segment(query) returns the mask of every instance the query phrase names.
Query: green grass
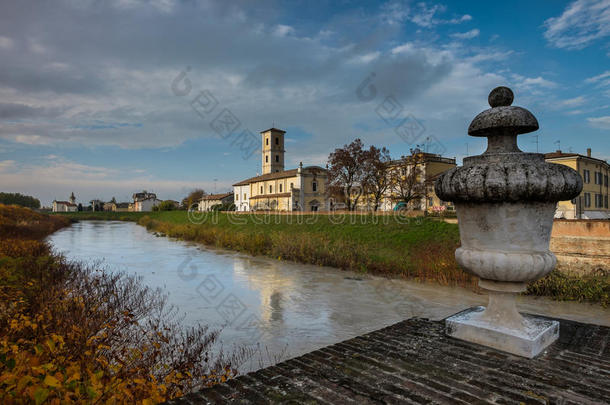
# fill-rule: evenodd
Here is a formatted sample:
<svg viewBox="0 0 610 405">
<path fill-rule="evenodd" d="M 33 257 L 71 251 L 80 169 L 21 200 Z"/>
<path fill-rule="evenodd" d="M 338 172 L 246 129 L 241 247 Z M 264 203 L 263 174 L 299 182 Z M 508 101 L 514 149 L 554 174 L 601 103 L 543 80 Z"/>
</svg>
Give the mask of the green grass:
<svg viewBox="0 0 610 405">
<path fill-rule="evenodd" d="M 459 243 L 459 234 L 457 225 L 436 220 L 420 218 L 397 218 L 393 216 L 379 216 L 360 214 L 345 214 L 334 216 L 310 214 L 306 215 L 282 215 L 209 213 L 202 224 L 192 224 L 184 211 L 152 212 L 137 222 L 152 230 L 178 238 L 245 252 L 255 255 L 264 255 L 279 259 L 392 276 L 435 280 L 445 284 L 475 286 L 474 278 L 460 270 L 454 260 L 454 252 Z"/>
</svg>

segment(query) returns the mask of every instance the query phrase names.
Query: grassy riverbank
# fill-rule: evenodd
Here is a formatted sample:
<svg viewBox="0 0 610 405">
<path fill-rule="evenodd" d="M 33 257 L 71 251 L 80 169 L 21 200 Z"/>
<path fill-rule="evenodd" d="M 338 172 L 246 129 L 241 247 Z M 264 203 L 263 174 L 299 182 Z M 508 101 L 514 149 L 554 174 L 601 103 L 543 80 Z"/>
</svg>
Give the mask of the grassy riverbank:
<svg viewBox="0 0 610 405">
<path fill-rule="evenodd" d="M 110 273 L 71 262 L 53 252 L 44 239 L 49 234 L 70 224 L 69 218 L 39 214 L 29 209 L 0 205 L 0 403 L 158 403 L 196 389 L 223 381 L 235 374 L 228 360 L 210 359 L 208 353 L 218 334 L 199 325 L 186 330 L 167 305 L 164 294 L 143 285 L 138 277 L 117 273 Z"/>
<path fill-rule="evenodd" d="M 455 285 L 476 289 L 477 279 L 461 270 L 455 261 L 454 252 L 459 245 L 459 230 L 457 225 L 426 218 L 400 218 L 390 215 L 342 214 L 333 216 L 309 214 L 305 215 L 283 215 L 210 213 L 203 217 L 192 216 L 190 221 L 187 213 L 183 211 L 168 211 L 147 213 L 80 213 L 68 214 L 72 219 L 85 219 L 126 220 L 135 221 L 153 231 L 177 238 L 240 251 L 255 255 L 264 255 L 279 259 L 319 265 L 323 265 L 387 276 L 434 281 L 442 284 Z M 610 275 L 604 274 L 582 277 L 565 275 L 556 271 L 542 279 L 529 285 L 527 294 L 552 297 L 556 299 L 596 302 L 607 306 L 610 302 Z"/>
</svg>

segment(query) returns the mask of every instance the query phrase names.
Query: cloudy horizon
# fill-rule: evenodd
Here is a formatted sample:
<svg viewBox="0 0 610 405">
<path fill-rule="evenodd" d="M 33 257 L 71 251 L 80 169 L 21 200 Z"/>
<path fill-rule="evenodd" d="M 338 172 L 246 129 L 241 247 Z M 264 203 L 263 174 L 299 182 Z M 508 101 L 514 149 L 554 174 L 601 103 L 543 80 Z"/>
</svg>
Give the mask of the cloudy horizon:
<svg viewBox="0 0 610 405">
<path fill-rule="evenodd" d="M 485 141 L 467 136 L 468 123 L 485 108 L 490 89 L 503 84 L 515 91 L 515 103 L 531 110 L 540 122 L 540 131 L 519 137 L 522 150 L 548 152 L 558 149 L 584 154 L 590 146 L 594 157 L 610 160 L 610 42 L 610 0 L 487 3 L 398 1 L 378 2 L 247 2 L 144 0 L 85 1 L 61 0 L 54 2 L 2 2 L 0 12 L 0 191 L 19 192 L 37 197 L 47 207 L 53 199 L 65 200 L 73 190 L 80 203 L 94 199 L 128 201 L 133 193 L 144 189 L 156 192 L 160 198 L 179 200 L 195 187 L 211 192 L 228 191 L 233 183 L 260 173 L 260 158 L 245 141 L 272 126 L 286 130 L 286 166 L 324 165 L 329 152 L 358 137 L 367 145 L 387 146 L 396 158 L 417 145 L 458 159 L 483 152 Z M 395 130 L 406 119 L 418 128 L 416 136 Z M 219 129 L 222 117 L 231 119 L 232 136 Z"/>
</svg>

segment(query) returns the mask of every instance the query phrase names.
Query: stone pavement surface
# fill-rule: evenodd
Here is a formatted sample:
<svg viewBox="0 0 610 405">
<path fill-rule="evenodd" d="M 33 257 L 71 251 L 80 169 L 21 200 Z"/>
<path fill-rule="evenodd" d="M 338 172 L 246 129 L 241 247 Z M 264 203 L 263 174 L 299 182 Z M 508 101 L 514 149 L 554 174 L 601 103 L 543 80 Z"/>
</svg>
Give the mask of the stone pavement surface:
<svg viewBox="0 0 610 405">
<path fill-rule="evenodd" d="M 534 360 L 530 360 L 447 337 L 444 332 L 444 323 L 414 318 L 343 342 L 332 345 L 243 376 L 170 402 L 174 404 L 217 404 L 230 403 L 253 404 L 351 404 L 409 404 L 413 403 L 470 404 L 488 403 L 503 404 L 610 404 L 610 328 L 600 326 L 560 320 L 560 339 Z"/>
</svg>

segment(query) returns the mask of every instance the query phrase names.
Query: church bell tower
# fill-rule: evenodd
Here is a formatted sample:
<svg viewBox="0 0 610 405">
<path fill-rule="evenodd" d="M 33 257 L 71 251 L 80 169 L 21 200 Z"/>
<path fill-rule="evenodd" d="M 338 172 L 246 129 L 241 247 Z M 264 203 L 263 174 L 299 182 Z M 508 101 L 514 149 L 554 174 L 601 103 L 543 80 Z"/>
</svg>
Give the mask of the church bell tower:
<svg viewBox="0 0 610 405">
<path fill-rule="evenodd" d="M 285 131 L 274 128 L 269 129 L 261 132 L 262 144 L 262 174 L 274 173 L 284 171 L 284 137 Z"/>
</svg>

